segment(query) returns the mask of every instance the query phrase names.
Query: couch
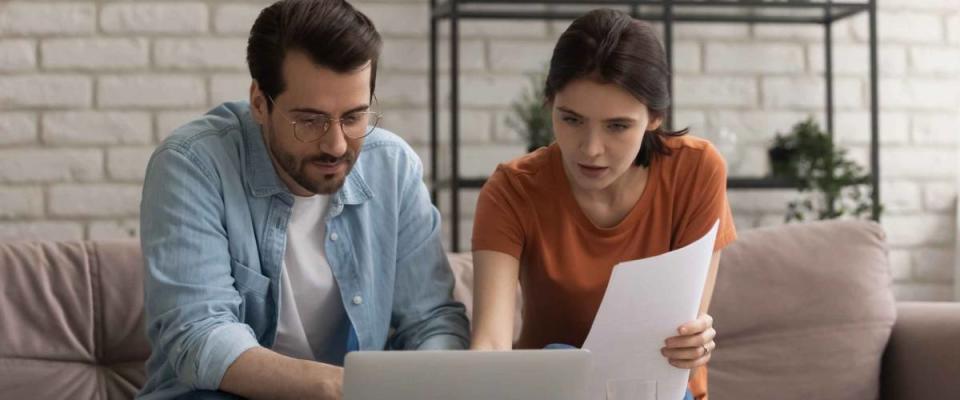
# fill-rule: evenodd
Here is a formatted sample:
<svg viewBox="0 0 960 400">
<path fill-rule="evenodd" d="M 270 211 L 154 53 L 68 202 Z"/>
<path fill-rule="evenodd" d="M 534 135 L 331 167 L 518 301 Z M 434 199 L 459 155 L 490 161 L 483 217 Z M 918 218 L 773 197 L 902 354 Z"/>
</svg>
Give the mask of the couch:
<svg viewBox="0 0 960 400">
<path fill-rule="evenodd" d="M 960 307 L 958 303 L 896 303 L 893 298 L 883 230 L 874 223 L 835 220 L 742 231 L 739 240 L 724 250 L 711 312 L 716 321 L 718 348 L 710 365 L 710 399 L 871 399 L 912 400 L 960 397 Z M 142 265 L 137 241 L 111 242 L 0 242 L 0 399 L 131 399 L 145 379 L 143 365 L 150 351 L 143 332 Z M 471 300 L 472 266 L 469 255 L 455 254 L 449 257 L 457 280 L 455 295 L 469 305 Z"/>
</svg>

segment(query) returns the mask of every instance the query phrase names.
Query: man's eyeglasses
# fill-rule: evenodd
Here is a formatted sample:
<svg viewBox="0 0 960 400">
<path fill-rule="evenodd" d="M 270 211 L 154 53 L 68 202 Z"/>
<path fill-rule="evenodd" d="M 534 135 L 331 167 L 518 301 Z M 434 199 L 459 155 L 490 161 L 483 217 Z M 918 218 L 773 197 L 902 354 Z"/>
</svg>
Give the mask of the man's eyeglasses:
<svg viewBox="0 0 960 400">
<path fill-rule="evenodd" d="M 352 112 L 338 119 L 321 114 L 312 114 L 307 116 L 292 118 L 276 107 L 277 111 L 292 125 L 295 138 L 304 143 L 315 142 L 324 136 L 335 122 L 339 124 L 342 132 L 348 138 L 356 140 L 366 137 L 376 129 L 382 117 L 379 113 L 372 111 L 358 111 Z M 278 105 L 270 96 L 266 96 L 273 105 Z"/>
</svg>

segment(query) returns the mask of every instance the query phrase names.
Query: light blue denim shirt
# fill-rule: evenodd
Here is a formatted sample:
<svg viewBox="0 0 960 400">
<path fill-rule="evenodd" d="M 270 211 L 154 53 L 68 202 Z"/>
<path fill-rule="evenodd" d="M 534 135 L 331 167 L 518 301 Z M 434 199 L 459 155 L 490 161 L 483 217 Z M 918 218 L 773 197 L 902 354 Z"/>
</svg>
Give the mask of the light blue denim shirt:
<svg viewBox="0 0 960 400">
<path fill-rule="evenodd" d="M 247 102 L 226 103 L 177 130 L 156 149 L 148 164 L 141 203 L 141 242 L 145 263 L 146 330 L 153 351 L 147 363 L 148 381 L 139 396 L 151 399 L 176 397 L 195 390 L 217 390 L 226 370 L 242 352 L 256 346 L 270 347 L 276 338 L 281 269 L 293 196 L 276 174 L 258 125 L 252 118 Z M 339 191 L 332 197 L 326 223 L 325 250 L 360 350 L 405 349 L 464 349 L 468 344 L 468 325 L 463 305 L 452 299 L 453 279 L 440 239 L 440 215 L 430 202 L 418 157 L 402 139 L 380 128 L 367 137 L 355 165 Z"/>
</svg>

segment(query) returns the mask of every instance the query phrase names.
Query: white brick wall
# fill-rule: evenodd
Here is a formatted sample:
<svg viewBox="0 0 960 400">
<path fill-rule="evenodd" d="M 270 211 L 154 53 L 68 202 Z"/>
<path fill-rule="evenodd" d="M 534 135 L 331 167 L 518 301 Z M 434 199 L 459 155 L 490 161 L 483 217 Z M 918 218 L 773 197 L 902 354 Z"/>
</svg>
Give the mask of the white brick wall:
<svg viewBox="0 0 960 400">
<path fill-rule="evenodd" d="M 947 29 L 948 41 L 951 43 L 960 43 L 960 14 L 955 14 L 948 17 Z"/>
<path fill-rule="evenodd" d="M 0 146 L 9 145 L 30 144 L 36 142 L 37 138 L 37 117 L 34 113 L 18 112 L 0 112 Z"/>
<path fill-rule="evenodd" d="M 108 3 L 103 6 L 100 16 L 100 23 L 104 32 L 117 34 L 136 33 L 162 33 L 182 35 L 207 32 L 209 23 L 206 4 L 194 2 L 144 2 L 142 3 Z"/>
<path fill-rule="evenodd" d="M 14 0 L 0 4 L 0 239 L 112 239 L 138 236 L 138 204 L 145 165 L 154 147 L 174 129 L 222 101 L 246 98 L 250 82 L 245 65 L 245 45 L 250 26 L 267 0 L 236 2 L 224 0 Z M 880 0 L 879 62 L 881 103 L 882 191 L 896 293 L 902 299 L 951 299 L 952 294 L 957 182 L 957 148 L 960 143 L 960 21 L 956 0 Z M 824 122 L 823 31 L 819 26 L 716 24 L 676 24 L 674 48 L 676 123 L 714 141 L 726 154 L 732 175 L 764 175 L 767 170 L 766 149 L 772 136 L 809 116 Z M 523 153 L 525 144 L 505 122 L 509 103 L 527 86 L 526 73 L 537 71 L 547 63 L 554 41 L 570 21 L 463 21 L 460 44 L 462 173 L 485 176 L 499 162 Z M 427 109 L 428 27 L 427 0 L 358 0 L 354 3 L 371 17 L 386 39 L 377 94 L 385 115 L 383 125 L 408 139 L 426 163 L 429 120 Z M 857 159 L 866 160 L 869 127 L 868 108 L 866 17 L 861 15 L 833 25 L 836 116 L 835 136 Z M 785 206 L 796 195 L 793 191 L 740 190 L 729 193 L 739 230 L 782 223 Z M 468 245 L 476 190 L 462 193 L 461 244 Z M 448 71 L 449 43 L 442 39 L 439 49 L 440 71 Z M 448 114 L 440 114 L 441 140 L 447 143 Z M 450 84 L 444 75 L 440 83 L 441 105 L 445 104 Z M 440 37 L 449 37 L 445 24 Z"/>
<path fill-rule="evenodd" d="M 76 4 L 68 2 L 53 3 L 18 1 L 12 1 L 0 7 L 0 34 L 38 35 L 53 34 L 79 34 L 92 33 L 95 29 L 96 8 L 93 3 L 84 3 Z"/>
<path fill-rule="evenodd" d="M 139 209 L 140 193 L 140 185 L 134 184 L 125 185 L 97 183 L 98 184 L 60 184 L 52 186 L 49 191 L 50 213 L 56 217 L 112 217 L 136 215 Z"/>
<path fill-rule="evenodd" d="M 879 40 L 885 43 L 935 43 L 941 41 L 944 30 L 943 25 L 944 17 L 935 13 L 906 12 L 902 11 L 893 12 L 882 10 L 878 14 L 878 27 L 882 27 L 878 32 Z M 854 28 L 854 37 L 859 40 L 866 41 L 868 34 L 868 27 L 864 24 L 856 24 Z M 946 9 L 942 14 L 950 9 Z"/>
<path fill-rule="evenodd" d="M 147 163 L 154 149 L 151 145 L 150 147 L 119 147 L 109 149 L 107 155 L 107 168 L 109 177 L 117 181 L 126 181 L 134 183 L 139 183 L 143 181 Z"/>
<path fill-rule="evenodd" d="M 100 149 L 69 149 L 11 148 L 0 150 L 0 182 L 7 183 L 40 183 L 70 181 L 92 182 L 103 178 L 103 155 Z"/>
<path fill-rule="evenodd" d="M 145 67 L 149 64 L 149 42 L 145 39 L 108 38 L 96 39 L 51 39 L 43 41 L 40 48 L 43 67 L 51 70 L 64 69 L 89 69 L 94 70 L 117 69 L 133 69 Z"/>
<path fill-rule="evenodd" d="M 0 71 L 13 71 L 30 70 L 36 67 L 37 61 L 35 46 L 35 42 L 31 40 L 15 39 L 9 40 L 0 40 L 0 54 L 4 54 L 0 59 Z"/>
<path fill-rule="evenodd" d="M 76 107 L 81 108 L 89 106 L 92 102 L 92 85 L 90 77 L 79 75 L 26 74 L 28 75 L 21 75 L 0 76 L 0 107 Z"/>
<path fill-rule="evenodd" d="M 213 24 L 214 28 L 217 33 L 247 35 L 250 31 L 251 27 L 263 6 L 259 4 L 225 4 L 217 7 L 215 12 Z"/>
<path fill-rule="evenodd" d="M 833 71 L 838 76 L 845 76 L 852 75 L 860 77 L 866 76 L 869 71 L 869 50 L 867 44 L 844 44 L 840 43 L 833 46 Z M 904 46 L 890 45 L 878 49 L 878 71 L 881 76 L 901 76 L 906 72 L 907 58 Z M 825 70 L 825 49 L 822 44 L 818 43 L 807 46 L 809 65 L 811 71 L 822 74 Z"/>
<path fill-rule="evenodd" d="M 804 66 L 804 48 L 800 45 L 784 42 L 778 43 L 706 43 L 706 55 L 705 64 L 706 72 L 713 73 L 734 73 L 752 75 L 759 73 L 770 74 L 803 72 Z"/>
<path fill-rule="evenodd" d="M 152 143 L 152 130 L 150 114 L 145 112 L 108 112 L 86 111 L 70 111 L 68 112 L 55 112 L 45 113 L 42 117 L 43 140 L 45 144 L 58 145 L 126 144 L 147 144 Z"/>
<path fill-rule="evenodd" d="M 730 107 L 741 106 L 749 107 L 757 105 L 758 87 L 756 80 L 751 78 L 720 76 L 708 77 L 686 77 L 681 75 L 675 79 L 675 102 L 678 107 L 717 106 L 726 106 Z"/>
<path fill-rule="evenodd" d="M 960 78 L 954 77 L 948 79 L 926 78 L 913 78 L 906 80 L 899 78 L 881 78 L 879 85 L 882 95 L 880 99 L 880 105 L 883 110 L 926 110 L 955 111 L 957 106 L 960 102 Z"/>
<path fill-rule="evenodd" d="M 498 41 L 490 45 L 490 54 L 491 68 L 496 71 L 519 72 L 535 72 L 543 70 L 552 53 L 553 41 L 527 41 L 512 40 L 508 41 Z"/>
<path fill-rule="evenodd" d="M 910 50 L 910 55 L 912 71 L 918 74 L 941 74 L 946 76 L 955 78 L 960 71 L 960 47 L 956 46 L 932 46 L 928 47 L 912 47 Z"/>
<path fill-rule="evenodd" d="M 98 82 L 98 106 L 104 108 L 134 108 L 138 107 L 149 108 L 202 106 L 207 102 L 204 78 L 188 75 L 150 75 L 139 75 L 107 76 L 100 78 Z"/>
<path fill-rule="evenodd" d="M 245 59 L 246 39 L 218 39 L 163 39 L 155 41 L 154 50 L 154 61 L 158 67 L 186 68 L 200 68 L 245 70 Z"/>
<path fill-rule="evenodd" d="M 33 221 L 29 222 L 0 222 L 0 241 L 22 241 L 45 240 L 61 241 L 72 240 L 80 240 L 84 238 L 83 229 L 83 224 L 78 222 L 60 222 L 38 221 Z"/>
<path fill-rule="evenodd" d="M 826 103 L 825 92 L 825 81 L 819 78 L 787 77 L 762 77 L 763 106 L 774 109 L 787 108 L 793 108 L 808 109 L 812 111 L 822 110 Z M 834 105 L 838 110 L 859 108 L 865 104 L 863 97 L 863 84 L 860 80 L 847 78 L 835 78 L 834 83 Z"/>
<path fill-rule="evenodd" d="M 33 218 L 42 217 L 44 210 L 44 200 L 42 188 L 36 187 L 12 187 L 8 188 L 0 189 L 0 218 Z"/>
</svg>

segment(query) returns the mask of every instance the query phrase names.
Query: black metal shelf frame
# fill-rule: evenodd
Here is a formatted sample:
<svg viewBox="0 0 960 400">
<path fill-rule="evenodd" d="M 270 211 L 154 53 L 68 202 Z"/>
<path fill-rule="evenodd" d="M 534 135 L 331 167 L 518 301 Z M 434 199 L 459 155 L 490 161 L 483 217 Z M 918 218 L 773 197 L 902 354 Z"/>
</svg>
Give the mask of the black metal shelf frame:
<svg viewBox="0 0 960 400">
<path fill-rule="evenodd" d="M 451 251 L 459 251 L 460 189 L 481 187 L 486 178 L 460 176 L 459 97 L 459 29 L 461 20 L 570 20 L 595 7 L 627 7 L 634 18 L 662 23 L 664 43 L 668 65 L 673 71 L 673 23 L 814 24 L 824 26 L 826 131 L 832 136 L 834 131 L 833 54 L 833 23 L 860 13 L 868 13 L 870 147 L 870 174 L 871 198 L 874 205 L 879 205 L 879 133 L 877 14 L 876 0 L 866 0 L 862 2 L 846 2 L 799 0 L 775 1 L 755 0 L 726 1 L 716 0 L 430 0 L 430 63 L 429 74 L 431 199 L 437 205 L 439 190 L 450 189 L 450 217 Z M 449 21 L 450 127 L 450 179 L 441 179 L 439 175 L 439 140 L 438 61 L 439 23 L 444 20 Z M 727 184 L 729 189 L 789 189 L 798 187 L 795 182 L 772 178 L 730 177 Z M 673 126 L 673 109 L 667 115 L 667 126 Z M 879 222 L 879 208 L 874 206 L 872 219 Z M 668 89 L 673 92 L 672 79 Z"/>
</svg>

